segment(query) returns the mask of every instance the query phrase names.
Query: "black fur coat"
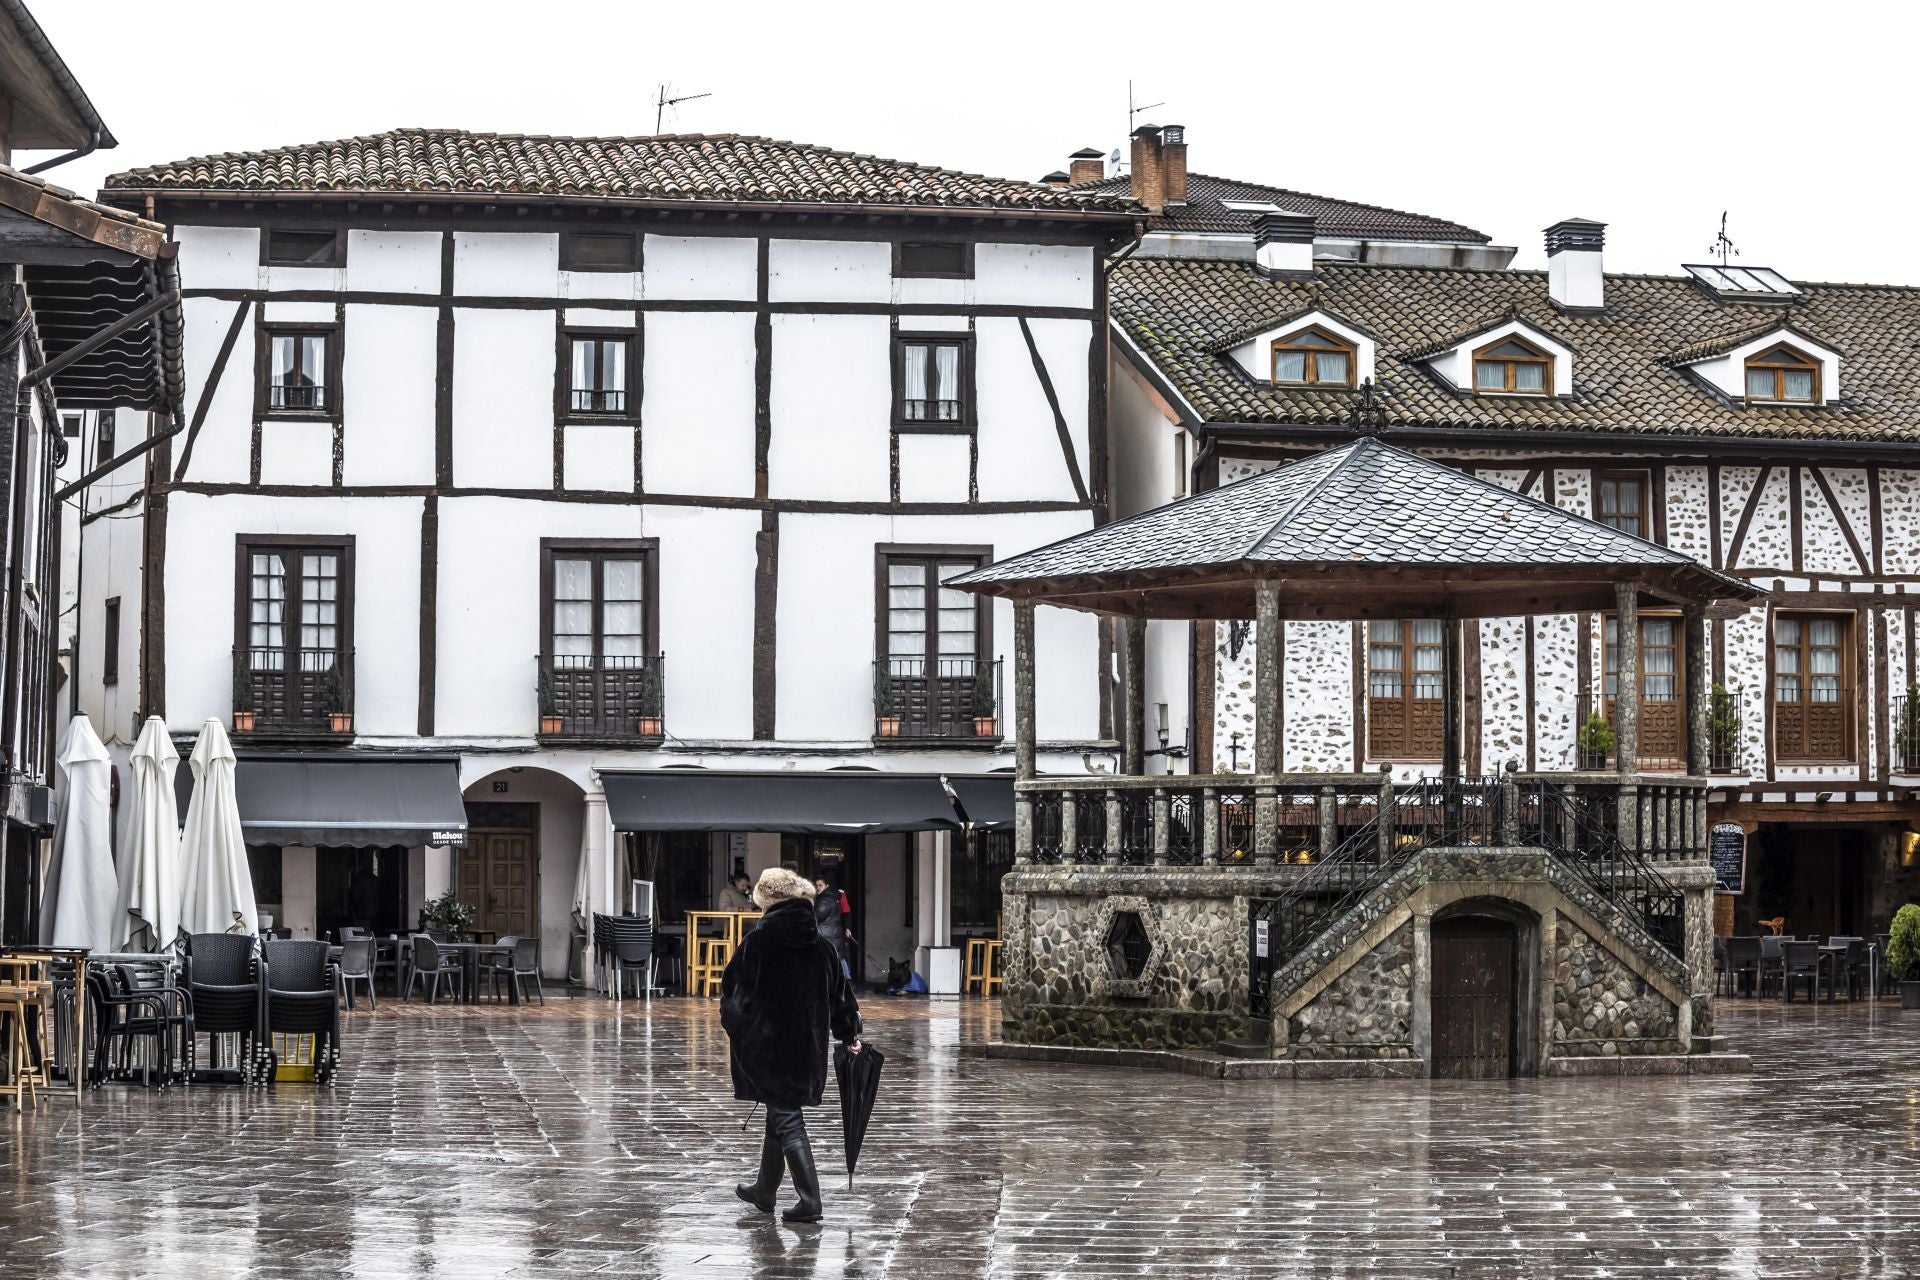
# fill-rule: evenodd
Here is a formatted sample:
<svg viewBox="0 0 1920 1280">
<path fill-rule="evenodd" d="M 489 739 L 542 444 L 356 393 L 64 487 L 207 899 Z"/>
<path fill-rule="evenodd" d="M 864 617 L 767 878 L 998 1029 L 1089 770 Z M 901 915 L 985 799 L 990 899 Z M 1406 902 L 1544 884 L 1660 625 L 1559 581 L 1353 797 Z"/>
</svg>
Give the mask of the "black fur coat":
<svg viewBox="0 0 1920 1280">
<path fill-rule="evenodd" d="M 859 1008 L 832 944 L 818 935 L 810 903 L 796 899 L 774 905 L 745 937 L 723 975 L 721 1017 L 731 1041 L 730 1063 L 736 1098 L 786 1110 L 820 1104 L 827 1079 L 828 1034 L 845 1043 L 860 1036 Z"/>
</svg>

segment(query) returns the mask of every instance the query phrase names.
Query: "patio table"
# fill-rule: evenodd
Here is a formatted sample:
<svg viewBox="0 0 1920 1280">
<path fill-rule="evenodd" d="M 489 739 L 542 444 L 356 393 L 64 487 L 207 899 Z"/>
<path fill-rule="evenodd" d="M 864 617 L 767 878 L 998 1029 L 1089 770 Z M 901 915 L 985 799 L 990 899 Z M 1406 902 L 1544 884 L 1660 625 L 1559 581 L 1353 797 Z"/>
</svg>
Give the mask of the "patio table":
<svg viewBox="0 0 1920 1280">
<path fill-rule="evenodd" d="M 440 950 L 459 954 L 463 965 L 462 1003 L 476 1003 L 479 971 L 479 960 L 482 955 L 499 955 L 512 956 L 514 945 L 494 942 L 468 942 L 462 943 L 444 942 L 437 944 Z M 518 992 L 516 988 L 512 993 L 511 1003 L 519 1004 Z"/>
</svg>

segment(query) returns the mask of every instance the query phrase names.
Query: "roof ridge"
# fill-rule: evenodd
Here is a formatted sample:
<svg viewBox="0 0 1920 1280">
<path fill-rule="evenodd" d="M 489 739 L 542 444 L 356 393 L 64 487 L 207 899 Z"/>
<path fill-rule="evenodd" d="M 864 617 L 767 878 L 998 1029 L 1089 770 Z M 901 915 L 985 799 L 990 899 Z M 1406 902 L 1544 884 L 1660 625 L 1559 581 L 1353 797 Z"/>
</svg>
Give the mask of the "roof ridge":
<svg viewBox="0 0 1920 1280">
<path fill-rule="evenodd" d="M 1311 459 L 1300 459 L 1301 462 L 1312 460 L 1324 461 L 1334 453 L 1344 450 L 1347 455 L 1330 467 L 1301 494 L 1278 519 L 1268 525 L 1265 531 L 1258 536 L 1242 555 L 1242 559 L 1249 559 L 1263 546 L 1279 534 L 1300 511 L 1309 500 L 1346 469 L 1361 452 L 1364 445 L 1372 442 L 1372 437 L 1363 437 L 1336 447 Z M 1270 474 L 1284 471 L 1286 466 L 1275 468 Z"/>
</svg>

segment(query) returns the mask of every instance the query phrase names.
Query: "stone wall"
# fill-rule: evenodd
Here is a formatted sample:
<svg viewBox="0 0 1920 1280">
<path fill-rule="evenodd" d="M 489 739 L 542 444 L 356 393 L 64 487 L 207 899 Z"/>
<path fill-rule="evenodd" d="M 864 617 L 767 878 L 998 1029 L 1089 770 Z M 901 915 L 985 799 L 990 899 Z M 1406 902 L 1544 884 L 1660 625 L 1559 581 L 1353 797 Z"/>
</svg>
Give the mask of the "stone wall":
<svg viewBox="0 0 1920 1280">
<path fill-rule="evenodd" d="M 1413 1057 L 1412 1024 L 1414 965 L 1413 927 L 1408 922 L 1397 929 L 1288 1020 L 1288 1057 L 1325 1059 Z"/>
<path fill-rule="evenodd" d="M 1581 1057 L 1684 1053 L 1688 1047 L 1678 1044 L 1676 1006 L 1634 974 L 1605 947 L 1568 918 L 1560 918 L 1555 943 L 1554 1003 L 1552 1057 Z"/>
</svg>

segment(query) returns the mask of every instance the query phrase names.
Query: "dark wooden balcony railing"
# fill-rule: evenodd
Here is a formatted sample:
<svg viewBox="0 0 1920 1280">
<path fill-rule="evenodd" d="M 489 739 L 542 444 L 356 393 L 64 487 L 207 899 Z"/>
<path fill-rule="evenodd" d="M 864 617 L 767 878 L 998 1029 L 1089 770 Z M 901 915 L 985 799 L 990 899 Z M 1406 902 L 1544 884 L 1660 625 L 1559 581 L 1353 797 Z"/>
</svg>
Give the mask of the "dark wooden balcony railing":
<svg viewBox="0 0 1920 1280">
<path fill-rule="evenodd" d="M 654 742 L 664 737 L 664 655 L 645 656 L 553 657 L 537 660 L 537 694 L 540 719 L 539 732 L 541 738 L 639 742 Z"/>
<path fill-rule="evenodd" d="M 233 703 L 236 731 L 260 734 L 350 732 L 354 704 L 354 652 L 273 648 L 236 648 L 233 663 L 234 678 Z"/>
<path fill-rule="evenodd" d="M 921 739 L 997 741 L 1002 737 L 1003 715 L 1002 665 L 998 660 L 983 662 L 971 657 L 952 657 L 935 659 L 891 658 L 877 660 L 874 665 L 876 738 L 912 740 Z"/>
<path fill-rule="evenodd" d="M 1660 771 L 1685 769 L 1685 706 L 1676 681 L 1673 698 L 1641 697 L 1637 724 L 1637 765 L 1639 769 Z M 1576 699 L 1576 748 L 1572 768 L 1576 770 L 1610 769 L 1616 766 L 1616 754 L 1611 743 L 1598 755 L 1589 749 L 1594 738 L 1583 731 L 1597 709 L 1607 725 L 1609 734 L 1618 733 L 1615 698 L 1598 699 L 1592 694 L 1579 694 Z"/>
<path fill-rule="evenodd" d="M 1920 774 L 1920 694 L 1910 693 L 1893 698 L 1891 721 L 1893 771 L 1905 774 Z"/>
<path fill-rule="evenodd" d="M 325 386 L 320 384 L 298 384 L 276 383 L 269 387 L 269 408 L 275 410 L 322 410 L 326 407 Z"/>
<path fill-rule="evenodd" d="M 915 422 L 959 422 L 962 417 L 961 401 L 954 399 L 941 399 L 924 398 L 920 399 L 907 399 L 903 402 L 905 420 Z"/>
</svg>

